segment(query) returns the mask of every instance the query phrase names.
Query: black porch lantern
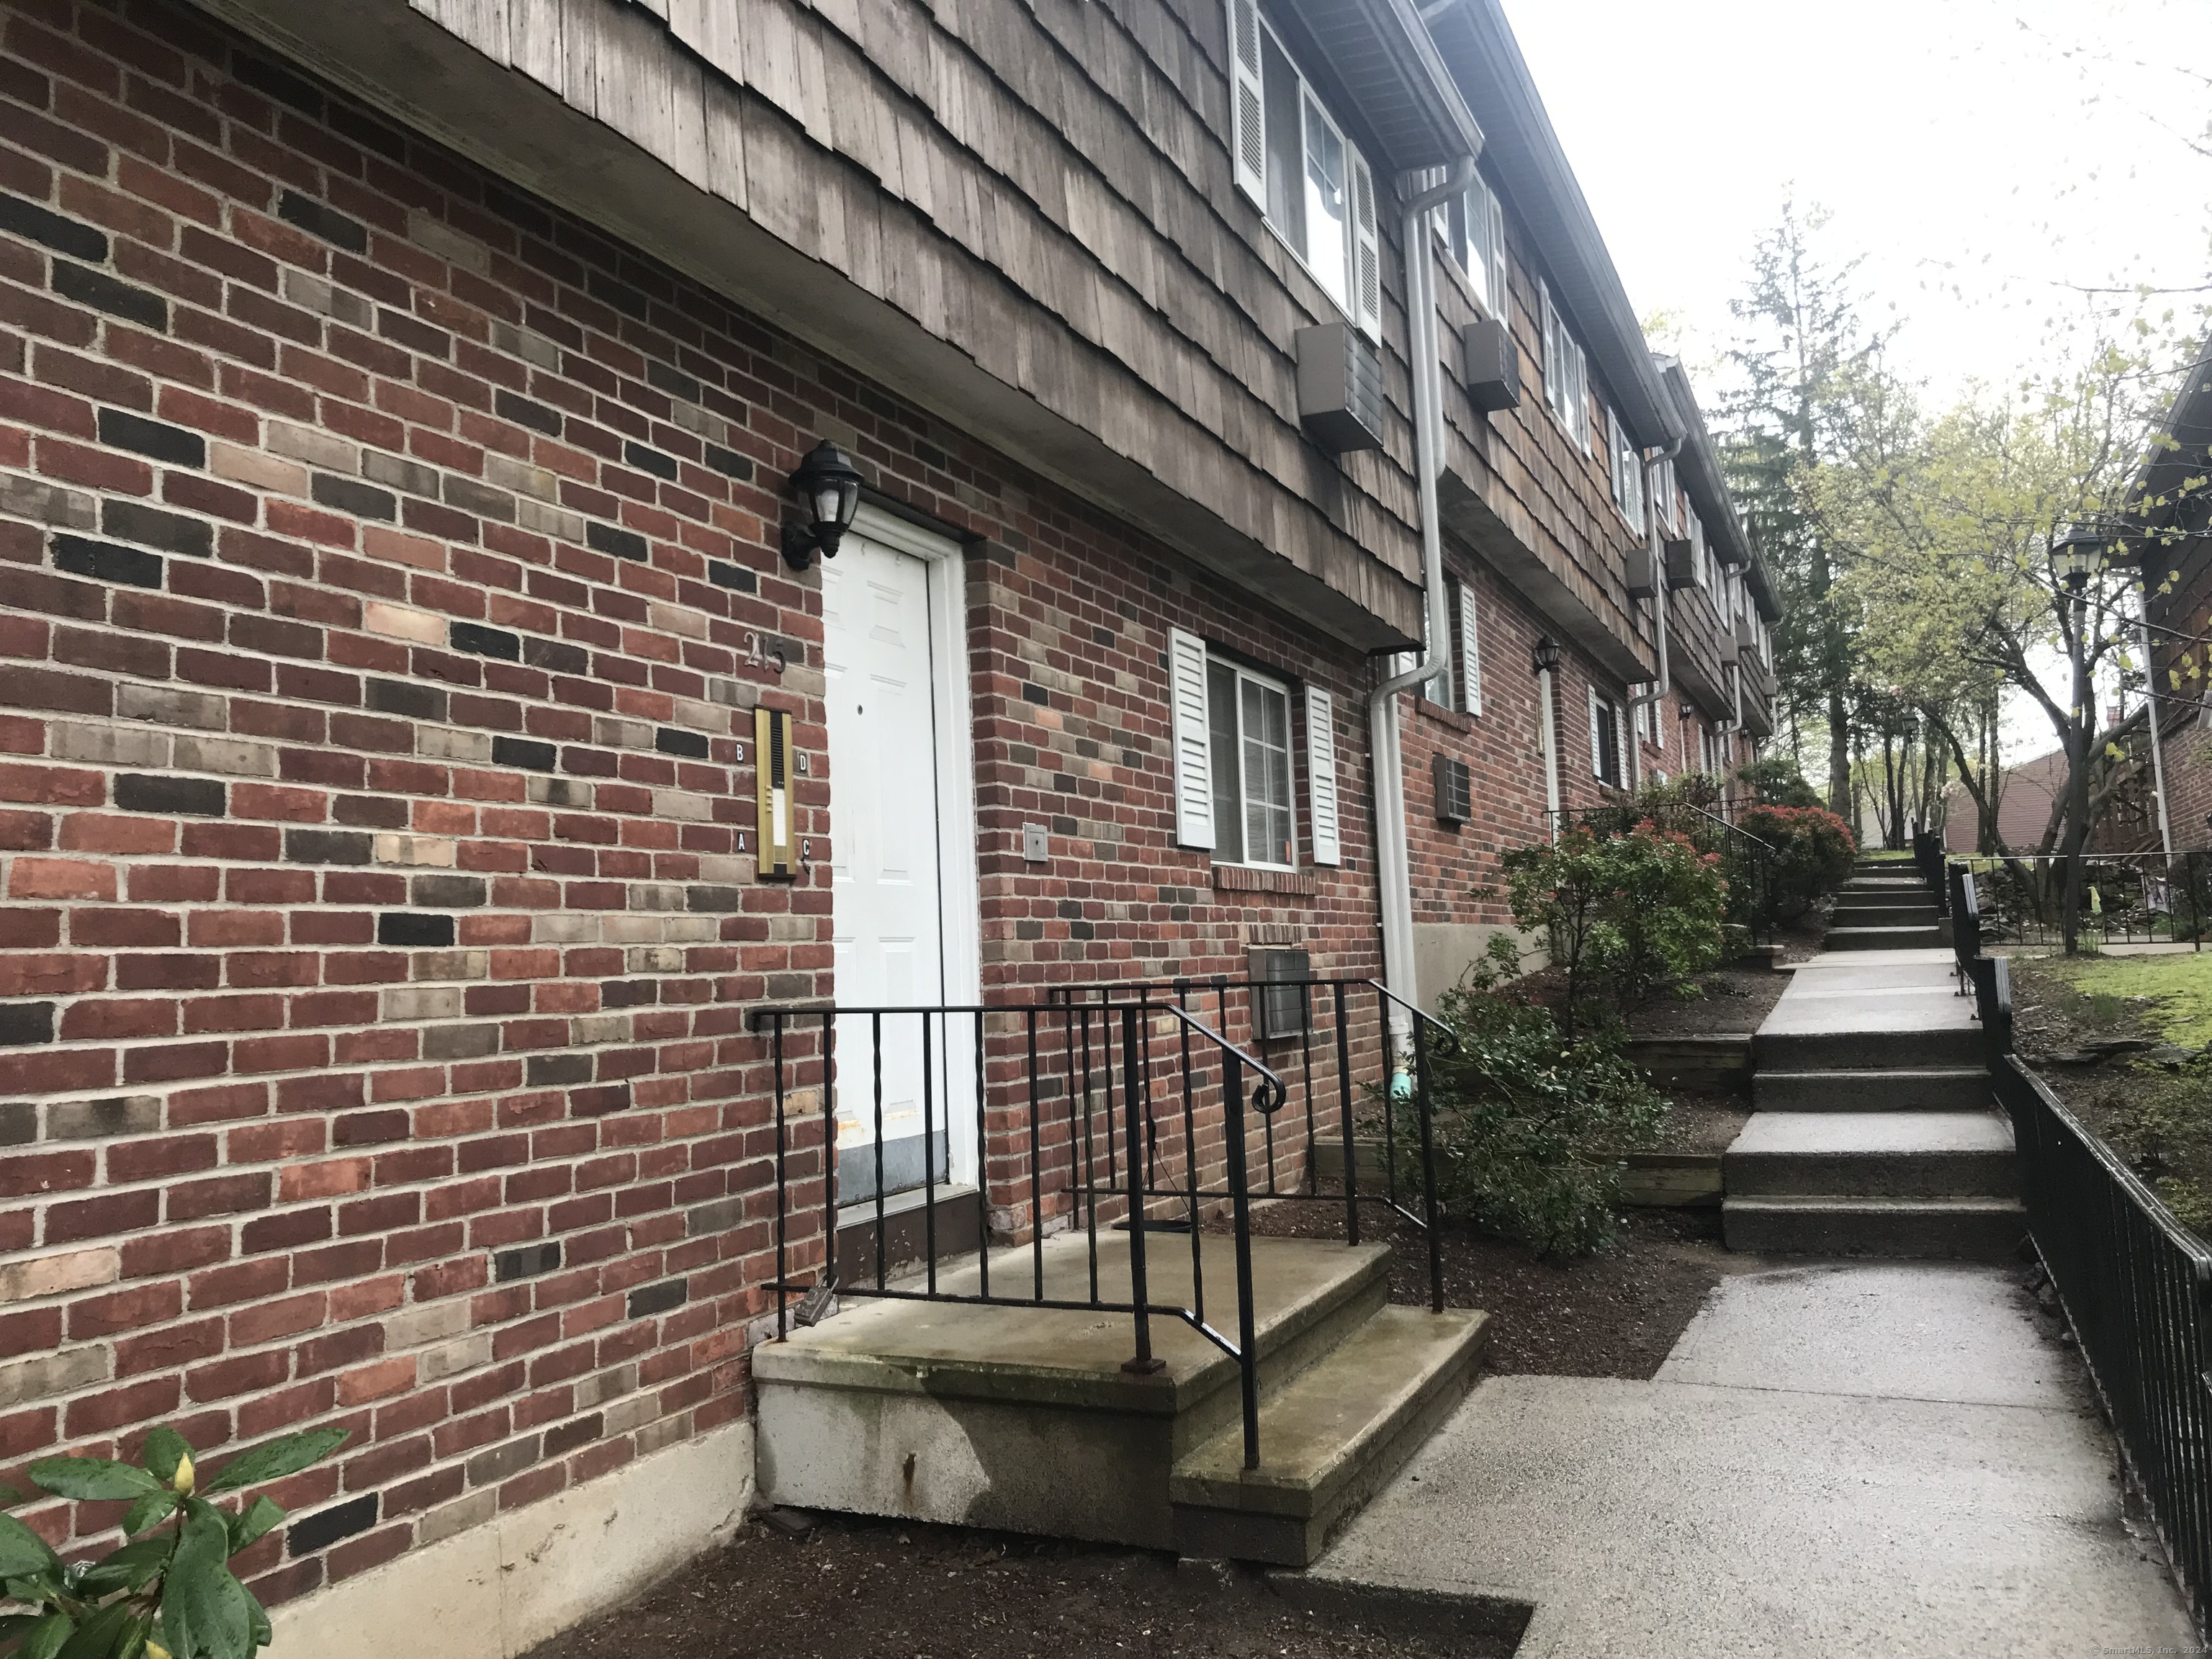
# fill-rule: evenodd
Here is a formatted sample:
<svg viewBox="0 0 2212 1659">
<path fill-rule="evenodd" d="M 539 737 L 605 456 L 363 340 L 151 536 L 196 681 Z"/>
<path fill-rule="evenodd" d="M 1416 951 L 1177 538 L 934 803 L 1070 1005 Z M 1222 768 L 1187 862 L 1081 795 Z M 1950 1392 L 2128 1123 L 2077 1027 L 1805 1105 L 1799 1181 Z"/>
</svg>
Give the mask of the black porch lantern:
<svg viewBox="0 0 2212 1659">
<path fill-rule="evenodd" d="M 1561 661 L 1560 649 L 1556 641 L 1547 635 L 1540 637 L 1534 649 L 1534 672 L 1542 675 L 1556 674 Z"/>
<path fill-rule="evenodd" d="M 2070 594 L 2080 594 L 2091 579 L 2101 572 L 2106 562 L 2107 538 L 2091 529 L 2074 525 L 2050 549 L 2050 561 L 2054 573 Z"/>
<path fill-rule="evenodd" d="M 805 456 L 787 483 L 806 516 L 805 521 L 787 520 L 782 527 L 782 550 L 787 563 L 795 570 L 810 568 L 817 551 L 823 557 L 834 557 L 856 514 L 863 477 L 849 457 L 834 444 L 824 440 Z"/>
</svg>

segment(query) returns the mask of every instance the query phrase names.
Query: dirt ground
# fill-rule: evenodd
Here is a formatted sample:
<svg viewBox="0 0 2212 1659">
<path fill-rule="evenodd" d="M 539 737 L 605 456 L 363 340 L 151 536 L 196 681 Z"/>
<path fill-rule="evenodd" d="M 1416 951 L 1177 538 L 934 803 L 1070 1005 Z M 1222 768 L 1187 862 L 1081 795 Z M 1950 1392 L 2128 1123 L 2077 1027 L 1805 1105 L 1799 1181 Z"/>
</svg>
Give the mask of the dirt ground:
<svg viewBox="0 0 2212 1659">
<path fill-rule="evenodd" d="M 2129 1163 L 2185 1224 L 2212 1240 L 2212 1053 L 2197 1044 L 2203 1037 L 2207 958 L 2190 955 L 2067 961 L 2021 956 L 2012 958 L 2015 1047 L 2065 1103 Z"/>
<path fill-rule="evenodd" d="M 1490 1609 L 1466 1613 L 1402 1599 L 1310 1612 L 1276 1592 L 1264 1573 L 1137 1551 L 953 1528 L 781 1512 L 746 1522 L 735 1540 L 644 1595 L 534 1650 L 527 1659 L 638 1659 L 638 1655 L 702 1659 L 1502 1659 L 1513 1652 L 1516 1635 Z"/>
</svg>

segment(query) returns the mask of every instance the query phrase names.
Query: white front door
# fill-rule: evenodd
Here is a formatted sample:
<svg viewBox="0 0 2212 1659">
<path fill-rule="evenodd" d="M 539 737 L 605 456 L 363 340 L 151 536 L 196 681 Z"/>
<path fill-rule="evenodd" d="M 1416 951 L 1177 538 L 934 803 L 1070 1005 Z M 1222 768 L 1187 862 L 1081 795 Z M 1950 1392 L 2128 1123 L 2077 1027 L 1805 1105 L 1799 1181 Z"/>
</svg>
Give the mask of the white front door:
<svg viewBox="0 0 2212 1659">
<path fill-rule="evenodd" d="M 964 709 L 965 698 L 948 696 L 956 665 L 943 660 L 945 581 L 930 560 L 854 532 L 823 566 L 825 681 L 830 781 L 834 964 L 837 1006 L 874 1010 L 942 1008 L 949 995 L 948 942 L 946 905 L 946 830 L 969 782 L 945 776 L 950 745 L 941 728 L 948 709 Z M 887 1012 L 841 1016 L 836 1030 L 840 1201 L 849 1204 L 924 1184 L 926 1153 L 938 1182 L 968 1176 L 973 1138 L 972 1020 Z"/>
</svg>

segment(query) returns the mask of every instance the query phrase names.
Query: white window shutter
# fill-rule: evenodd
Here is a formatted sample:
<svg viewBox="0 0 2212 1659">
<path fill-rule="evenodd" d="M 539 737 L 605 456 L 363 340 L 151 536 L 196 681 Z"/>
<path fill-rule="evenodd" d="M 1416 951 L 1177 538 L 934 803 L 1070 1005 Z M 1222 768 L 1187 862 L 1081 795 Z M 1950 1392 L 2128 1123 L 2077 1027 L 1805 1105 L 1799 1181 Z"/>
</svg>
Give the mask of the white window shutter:
<svg viewBox="0 0 2212 1659">
<path fill-rule="evenodd" d="M 1186 847 L 1211 849 L 1216 845 L 1206 649 L 1203 640 L 1178 628 L 1170 629 L 1171 716 L 1177 843 Z"/>
<path fill-rule="evenodd" d="M 1627 787 L 1631 777 L 1630 761 L 1630 747 L 1631 740 L 1625 708 L 1619 703 L 1607 699 L 1613 715 L 1615 769 L 1613 775 L 1616 785 L 1624 788 Z"/>
<path fill-rule="evenodd" d="M 1458 586 L 1458 626 L 1460 651 L 1462 661 L 1461 705 L 1463 712 L 1480 715 L 1482 711 L 1481 682 L 1477 612 L 1474 589 L 1463 581 Z"/>
<path fill-rule="evenodd" d="M 1561 407 L 1559 382 L 1558 325 L 1547 284 L 1539 281 L 1542 357 L 1546 400 L 1555 411 Z"/>
<path fill-rule="evenodd" d="M 1602 754 L 1602 739 L 1599 718 L 1599 699 L 1594 687 L 1587 687 L 1587 693 L 1590 754 L 1593 777 L 1603 778 Z"/>
<path fill-rule="evenodd" d="M 1486 185 L 1480 185 L 1483 208 L 1488 218 L 1489 276 L 1492 314 L 1510 325 L 1510 296 L 1506 246 L 1502 207 L 1496 195 Z"/>
<path fill-rule="evenodd" d="M 1313 863 L 1318 866 L 1337 866 L 1342 860 L 1333 696 L 1327 691 L 1310 685 L 1304 689 L 1309 801 Z"/>
<path fill-rule="evenodd" d="M 1231 137 L 1232 165 L 1237 185 L 1264 209 L 1266 199 L 1265 148 L 1261 32 L 1255 0 L 1227 0 L 1231 66 Z"/>
<path fill-rule="evenodd" d="M 1358 327 L 1371 339 L 1380 340 L 1382 309 L 1381 269 L 1377 206 L 1370 170 L 1362 156 L 1347 146 L 1353 190 L 1353 289 L 1355 319 Z M 1425 245 L 1417 257 L 1427 257 L 1429 252 Z"/>
</svg>

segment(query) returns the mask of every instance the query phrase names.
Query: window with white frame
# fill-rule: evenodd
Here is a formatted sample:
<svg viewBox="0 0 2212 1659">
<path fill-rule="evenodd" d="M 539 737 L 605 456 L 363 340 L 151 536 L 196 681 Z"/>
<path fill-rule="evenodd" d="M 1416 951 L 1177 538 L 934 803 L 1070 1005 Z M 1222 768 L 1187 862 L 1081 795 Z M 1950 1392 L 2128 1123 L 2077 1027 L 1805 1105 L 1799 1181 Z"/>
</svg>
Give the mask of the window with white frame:
<svg viewBox="0 0 2212 1659">
<path fill-rule="evenodd" d="M 1327 690 L 1309 684 L 1298 696 L 1287 683 L 1210 649 L 1200 636 L 1176 628 L 1170 632 L 1169 661 L 1177 840 L 1183 846 L 1212 850 L 1217 863 L 1293 870 L 1300 866 L 1296 788 L 1297 754 L 1303 738 L 1307 847 L 1312 864 L 1333 866 L 1341 863 L 1334 699 Z"/>
<path fill-rule="evenodd" d="M 1622 787 L 1626 769 L 1624 749 L 1624 724 L 1620 706 L 1613 699 L 1601 695 L 1593 686 L 1588 691 L 1592 775 L 1602 783 L 1613 787 Z"/>
<path fill-rule="evenodd" d="M 1698 586 L 1711 592 L 1713 589 L 1711 556 L 1705 536 L 1701 521 L 1694 509 L 1686 510 L 1688 535 L 1692 546 L 1692 568 Z M 1719 601 L 1717 597 L 1714 603 L 1718 606 Z"/>
<path fill-rule="evenodd" d="M 1454 260 L 1469 279 L 1485 310 L 1492 319 L 1508 319 L 1509 291 L 1506 249 L 1502 207 L 1489 185 L 1478 175 L 1467 191 L 1437 210 L 1437 218 Z"/>
<path fill-rule="evenodd" d="M 1608 410 L 1607 425 L 1611 455 L 1612 490 L 1613 501 L 1624 518 L 1641 533 L 1645 529 L 1642 456 L 1618 412 Z"/>
<path fill-rule="evenodd" d="M 1540 281 L 1546 400 L 1548 407 L 1585 454 L 1591 453 L 1587 362 L 1583 349 L 1572 337 L 1550 294 L 1548 284 Z"/>
<path fill-rule="evenodd" d="M 1673 459 L 1666 459 L 1659 461 L 1654 471 L 1653 504 L 1661 525 L 1669 532 L 1680 531 L 1678 509 L 1677 486 Z"/>
<path fill-rule="evenodd" d="M 1380 338 L 1381 264 L 1375 187 L 1368 165 L 1328 112 L 1253 0 L 1226 0 L 1232 56 L 1231 148 L 1237 182 L 1262 210 L 1268 223 L 1336 303 L 1370 337 Z"/>
</svg>

